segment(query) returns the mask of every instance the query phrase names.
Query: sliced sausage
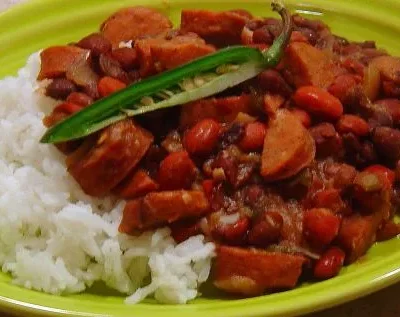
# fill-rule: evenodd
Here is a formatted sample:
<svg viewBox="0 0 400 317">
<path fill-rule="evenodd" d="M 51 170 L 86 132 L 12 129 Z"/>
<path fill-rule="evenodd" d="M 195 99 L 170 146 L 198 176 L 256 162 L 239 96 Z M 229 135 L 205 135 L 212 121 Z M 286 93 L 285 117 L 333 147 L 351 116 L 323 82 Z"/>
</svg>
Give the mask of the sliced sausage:
<svg viewBox="0 0 400 317">
<path fill-rule="evenodd" d="M 205 214 L 209 211 L 209 204 L 205 194 L 201 191 L 190 191 L 181 190 L 177 191 L 168 191 L 149 193 L 143 198 L 128 201 L 123 212 L 123 217 L 118 231 L 125 233 L 131 233 L 137 230 L 144 230 L 165 225 L 182 219 L 199 217 Z"/>
<path fill-rule="evenodd" d="M 237 11 L 232 11 L 214 12 L 206 10 L 183 10 L 181 14 L 181 32 L 192 32 L 198 34 L 209 42 L 221 47 L 228 45 L 240 44 L 241 40 L 241 34 L 244 26 L 249 19 L 248 15 L 245 15 Z"/>
<path fill-rule="evenodd" d="M 140 65 L 140 73 L 143 78 L 152 74 L 175 68 L 180 65 L 184 64 L 194 59 L 211 53 L 215 51 L 214 47 L 205 43 L 205 41 L 197 36 L 189 35 L 177 36 L 170 40 L 162 38 L 150 38 L 136 41 L 135 47 Z"/>
<path fill-rule="evenodd" d="M 378 212 L 367 216 L 363 216 L 356 214 L 349 217 L 345 217 L 342 222 L 341 228 L 338 235 L 338 244 L 343 247 L 347 255 L 346 260 L 347 263 L 352 263 L 362 256 L 363 256 L 376 240 L 376 232 L 382 220 L 382 214 Z"/>
<path fill-rule="evenodd" d="M 120 184 L 112 191 L 119 197 L 126 199 L 133 199 L 144 195 L 150 192 L 156 191 L 160 187 L 148 174 L 144 169 L 140 169 L 131 176 L 129 176 Z"/>
<path fill-rule="evenodd" d="M 97 138 L 92 146 L 88 146 L 88 149 L 78 149 L 79 155 L 76 154 L 68 158 L 68 169 L 71 174 L 87 194 L 93 196 L 104 196 L 127 176 L 131 170 L 135 167 L 145 154 L 153 141 L 153 136 L 147 131 L 137 125 L 131 120 L 124 120 L 113 125 L 104 130 Z"/>
<path fill-rule="evenodd" d="M 252 249 L 243 249 L 234 247 L 220 246 L 217 250 L 217 255 L 214 268 L 215 277 L 214 284 L 219 289 L 232 293 L 250 296 L 260 295 L 266 290 L 280 288 L 293 288 L 297 283 L 299 277 L 302 271 L 302 267 L 305 260 L 302 256 L 293 255 L 281 253 L 268 252 Z"/>
<path fill-rule="evenodd" d="M 155 9 L 138 6 L 136 7 L 125 8 L 118 11 L 107 19 L 101 26 L 101 31 L 105 37 L 111 42 L 114 48 L 118 48 L 120 42 L 125 41 L 134 40 L 148 36 L 155 36 L 172 28 L 172 23 L 168 18 Z"/>
<path fill-rule="evenodd" d="M 304 127 L 301 122 L 297 117 L 287 110 L 279 110 L 275 118 L 271 120 L 267 129 L 262 156 L 261 173 L 265 180 L 271 181 L 288 178 L 296 174 L 302 169 L 311 163 L 315 156 L 315 143 L 308 131 Z"/>
<path fill-rule="evenodd" d="M 54 46 L 46 49 L 42 51 L 40 55 L 41 61 L 41 67 L 40 72 L 38 76 L 38 80 L 49 79 L 60 77 L 64 76 L 71 66 L 72 65 L 83 60 L 87 60 L 89 56 L 90 51 L 88 50 L 73 46 Z"/>
<path fill-rule="evenodd" d="M 332 59 L 332 58 L 322 51 L 306 43 L 300 42 L 293 42 L 287 47 L 284 63 L 296 87 L 306 86 L 310 85 L 322 88 L 327 88 L 334 80 L 340 71 Z"/>
</svg>

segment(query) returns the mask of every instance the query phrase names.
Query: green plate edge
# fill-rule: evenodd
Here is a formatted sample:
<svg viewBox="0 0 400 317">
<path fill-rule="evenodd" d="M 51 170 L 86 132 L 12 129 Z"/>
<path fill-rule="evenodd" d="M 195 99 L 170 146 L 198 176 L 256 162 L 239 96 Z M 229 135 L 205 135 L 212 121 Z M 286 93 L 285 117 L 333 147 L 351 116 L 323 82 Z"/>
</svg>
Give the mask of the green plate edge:
<svg viewBox="0 0 400 317">
<path fill-rule="evenodd" d="M 206 315 L 210 317 L 295 316 L 331 307 L 368 294 L 400 281 L 400 240 L 396 239 L 375 245 L 362 260 L 344 269 L 339 277 L 326 281 L 302 286 L 294 290 L 254 298 L 238 300 L 214 297 L 200 298 L 187 305 L 160 305 L 150 300 L 134 306 L 123 305 L 123 297 L 90 293 L 67 296 L 54 296 L 24 289 L 11 284 L 8 276 L 0 273 L 0 309 L 17 315 L 38 316 L 129 316 L 179 317 L 184 316 L 198 317 Z M 49 45 L 68 43 L 97 29 L 100 22 L 118 8 L 133 5 L 141 5 L 157 7 L 169 15 L 175 23 L 179 20 L 179 11 L 184 8 L 200 8 L 219 10 L 238 8 L 244 8 L 256 14 L 271 15 L 266 1 L 256 0 L 202 0 L 199 6 L 195 0 L 33 0 L 0 14 L 0 77 L 15 74 L 18 68 L 23 66 L 29 54 Z M 285 2 L 295 11 L 322 19 L 327 22 L 335 33 L 353 40 L 376 40 L 379 46 L 387 49 L 393 54 L 400 55 L 400 14 L 400 2 L 396 0 L 307 0 L 301 1 L 289 0 Z"/>
</svg>

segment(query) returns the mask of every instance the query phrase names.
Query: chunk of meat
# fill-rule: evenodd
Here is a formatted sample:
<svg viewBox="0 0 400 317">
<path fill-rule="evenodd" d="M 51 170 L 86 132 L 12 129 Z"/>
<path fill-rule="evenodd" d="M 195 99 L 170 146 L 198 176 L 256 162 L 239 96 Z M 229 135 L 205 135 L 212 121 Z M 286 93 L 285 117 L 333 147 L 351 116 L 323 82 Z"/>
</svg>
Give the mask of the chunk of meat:
<svg viewBox="0 0 400 317">
<path fill-rule="evenodd" d="M 46 49 L 42 51 L 40 55 L 41 61 L 41 67 L 40 72 L 38 76 L 38 80 L 49 79 L 60 77 L 64 76 L 71 67 L 71 65 L 75 64 L 83 60 L 87 60 L 91 51 L 73 46 L 54 46 Z"/>
<path fill-rule="evenodd" d="M 261 174 L 265 180 L 270 181 L 278 180 L 288 178 L 296 174 L 302 169 L 310 164 L 313 160 L 315 156 L 315 143 L 311 136 L 297 117 L 287 110 L 279 110 L 275 118 L 271 120 L 267 129 L 262 156 L 261 169 Z"/>
<path fill-rule="evenodd" d="M 291 76 L 296 87 L 307 86 L 316 86 L 322 88 L 327 88 L 334 80 L 340 71 L 337 65 L 336 65 L 331 57 L 322 51 L 306 43 L 300 42 L 293 42 L 287 47 L 284 63 Z"/>
<path fill-rule="evenodd" d="M 265 290 L 281 288 L 293 288 L 296 284 L 301 273 L 305 259 L 301 256 L 250 249 L 243 249 L 234 247 L 220 246 L 217 250 L 217 255 L 214 268 L 215 278 L 214 285 L 218 288 L 228 292 L 249 296 L 254 296 L 262 294 Z"/>
<path fill-rule="evenodd" d="M 141 169 L 133 173 L 133 176 L 128 177 L 112 191 L 119 197 L 126 199 L 131 199 L 142 196 L 150 192 L 156 191 L 160 187 L 148 174 L 145 170 Z"/>
<path fill-rule="evenodd" d="M 199 217 L 205 214 L 209 211 L 209 204 L 205 194 L 201 191 L 190 191 L 181 190 L 177 191 L 168 191 L 149 193 L 143 198 L 128 201 L 123 212 L 123 217 L 119 229 L 120 232 L 127 233 L 131 233 L 137 230 L 144 230 L 165 225 L 182 219 Z"/>
<path fill-rule="evenodd" d="M 197 34 L 204 38 L 209 42 L 221 47 L 228 45 L 239 44 L 241 43 L 241 34 L 244 26 L 249 19 L 249 14 L 245 15 L 241 12 L 235 11 L 214 12 L 206 10 L 183 10 L 181 16 L 181 32 L 192 32 Z"/>
<path fill-rule="evenodd" d="M 135 47 L 140 65 L 140 73 L 142 77 L 148 76 L 155 73 L 174 68 L 178 66 L 186 63 L 194 59 L 211 53 L 216 50 L 213 46 L 206 44 L 204 40 L 197 36 L 188 34 L 190 35 L 185 35 L 177 36 L 171 39 L 159 38 L 150 38 L 136 41 Z"/>
<path fill-rule="evenodd" d="M 87 194 L 93 196 L 103 196 L 109 193 L 109 191 L 122 181 L 139 162 L 145 154 L 153 141 L 153 136 L 146 130 L 138 126 L 131 120 L 124 120 L 113 125 L 102 131 L 95 141 L 95 143 L 88 146 L 82 145 L 83 148 L 78 149 L 79 153 L 72 154 L 67 160 L 68 169 L 71 174 Z"/>
<path fill-rule="evenodd" d="M 180 120 L 180 124 L 183 128 L 192 126 L 203 119 L 211 118 L 223 123 L 232 122 L 240 112 L 247 113 L 254 113 L 252 106 L 252 99 L 250 95 L 244 94 L 240 96 L 234 96 L 222 98 L 213 98 L 203 99 L 184 105 L 182 108 Z"/>
<path fill-rule="evenodd" d="M 135 40 L 148 36 L 154 36 L 159 34 L 172 28 L 172 23 L 168 18 L 155 9 L 138 6 L 136 7 L 125 8 L 118 11 L 107 19 L 101 26 L 101 31 L 105 37 L 111 42 L 114 48 L 118 48 L 120 42 L 124 41 Z"/>
<path fill-rule="evenodd" d="M 347 263 L 352 263 L 362 256 L 363 256 L 376 240 L 376 232 L 382 220 L 382 213 L 377 212 L 367 216 L 363 216 L 356 214 L 349 217 L 345 217 L 342 222 L 341 228 L 338 235 L 338 244 L 343 247 L 347 255 L 346 260 Z"/>
</svg>

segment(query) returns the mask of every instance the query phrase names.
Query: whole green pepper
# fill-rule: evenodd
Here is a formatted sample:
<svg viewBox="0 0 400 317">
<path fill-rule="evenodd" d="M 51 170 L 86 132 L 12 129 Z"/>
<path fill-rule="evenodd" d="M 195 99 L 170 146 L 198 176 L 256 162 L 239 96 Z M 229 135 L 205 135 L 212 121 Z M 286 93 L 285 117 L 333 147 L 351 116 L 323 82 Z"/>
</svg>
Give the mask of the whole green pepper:
<svg viewBox="0 0 400 317">
<path fill-rule="evenodd" d="M 272 2 L 272 9 L 280 14 L 283 21 L 283 29 L 270 48 L 262 51 L 255 48 L 243 46 L 234 46 L 226 48 L 160 74 L 143 80 L 96 102 L 48 129 L 40 141 L 44 143 L 58 143 L 80 138 L 87 136 L 125 118 L 161 109 L 179 105 L 214 95 L 249 79 L 254 77 L 267 68 L 272 68 L 278 64 L 289 41 L 293 25 L 292 19 L 288 11 L 280 3 Z"/>
</svg>

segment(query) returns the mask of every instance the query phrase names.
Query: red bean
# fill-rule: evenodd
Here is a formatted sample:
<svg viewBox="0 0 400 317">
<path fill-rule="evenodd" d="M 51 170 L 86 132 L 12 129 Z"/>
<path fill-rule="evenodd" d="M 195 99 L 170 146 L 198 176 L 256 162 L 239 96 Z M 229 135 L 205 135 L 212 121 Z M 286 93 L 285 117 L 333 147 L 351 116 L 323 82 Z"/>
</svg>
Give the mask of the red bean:
<svg viewBox="0 0 400 317">
<path fill-rule="evenodd" d="M 292 93 L 292 89 L 278 71 L 271 69 L 269 69 L 264 71 L 257 76 L 257 80 L 259 85 L 261 89 L 275 94 L 278 94 L 284 97 L 289 97 Z"/>
<path fill-rule="evenodd" d="M 390 81 L 386 81 L 385 79 L 382 84 L 382 89 L 385 96 L 389 98 L 400 98 L 400 85 L 396 82 Z"/>
<path fill-rule="evenodd" d="M 306 111 L 305 111 L 301 109 L 295 108 L 290 110 L 292 114 L 294 114 L 302 123 L 304 127 L 308 129 L 311 125 L 311 118 Z"/>
<path fill-rule="evenodd" d="M 250 223 L 249 219 L 246 217 L 240 217 L 239 220 L 232 224 L 224 224 L 223 222 L 219 222 L 213 229 L 212 227 L 212 233 L 215 238 L 229 244 L 235 245 L 239 245 L 245 242 Z"/>
<path fill-rule="evenodd" d="M 308 112 L 318 117 L 331 120 L 337 120 L 343 113 L 343 106 L 339 99 L 338 99 L 328 92 L 320 88 L 313 86 L 305 86 L 298 89 L 295 93 L 293 97 L 294 100 L 297 105 L 298 106 Z"/>
<path fill-rule="evenodd" d="M 197 220 L 186 220 L 173 223 L 170 226 L 171 230 L 171 234 L 175 241 L 175 242 L 180 243 L 188 239 L 189 237 L 197 235 L 201 233 L 202 232 L 199 220 L 195 219 Z"/>
<path fill-rule="evenodd" d="M 384 107 L 391 116 L 392 118 L 393 124 L 398 125 L 400 124 L 400 100 L 396 99 L 383 99 L 375 102 L 375 104 L 379 105 Z"/>
<path fill-rule="evenodd" d="M 67 114 L 72 114 L 81 110 L 82 110 L 82 106 L 72 103 L 68 102 L 64 102 L 56 107 L 54 110 L 57 112 L 58 111 L 63 112 Z"/>
<path fill-rule="evenodd" d="M 182 151 L 180 152 L 175 152 L 168 155 L 160 164 L 158 179 L 160 185 L 162 189 L 167 190 L 182 189 L 186 189 L 190 187 L 195 178 L 196 168 L 193 162 L 186 151 Z"/>
<path fill-rule="evenodd" d="M 49 85 L 46 89 L 46 95 L 55 99 L 63 99 L 68 98 L 66 97 L 77 90 L 77 89 L 76 85 L 71 81 L 65 78 L 55 78 Z"/>
<path fill-rule="evenodd" d="M 324 122 L 310 128 L 310 132 L 315 142 L 317 156 L 322 158 L 331 156 L 335 157 L 340 156 L 343 149 L 343 144 L 341 136 L 336 132 L 335 127 L 330 123 Z"/>
<path fill-rule="evenodd" d="M 89 96 L 83 93 L 77 92 L 73 92 L 67 97 L 66 101 L 69 102 L 74 103 L 81 106 L 85 107 L 93 103 L 93 99 Z"/>
<path fill-rule="evenodd" d="M 213 151 L 216 146 L 218 142 L 221 129 L 220 124 L 216 121 L 212 119 L 204 119 L 191 128 L 185 135 L 183 140 L 184 146 L 188 152 L 192 154 L 203 155 L 207 154 Z"/>
<path fill-rule="evenodd" d="M 347 206 L 341 198 L 339 190 L 332 188 L 333 189 L 328 189 L 317 191 L 314 195 L 312 199 L 313 206 L 311 207 L 318 208 L 325 208 L 329 209 L 335 213 L 347 214 L 351 213 L 351 209 L 346 207 Z"/>
<path fill-rule="evenodd" d="M 387 127 L 377 127 L 373 134 L 372 139 L 379 153 L 384 157 L 392 161 L 396 161 L 400 159 L 400 130 L 394 129 Z"/>
<path fill-rule="evenodd" d="M 248 239 L 249 243 L 255 246 L 261 247 L 265 247 L 273 243 L 278 242 L 280 238 L 283 225 L 283 219 L 281 215 L 277 212 L 266 212 L 260 220 L 253 226 L 248 235 Z"/>
<path fill-rule="evenodd" d="M 112 51 L 112 57 L 119 62 L 122 67 L 126 70 L 130 70 L 135 68 L 139 66 L 138 58 L 136 50 L 132 48 L 130 48 L 124 47 L 126 48 L 119 48 Z"/>
<path fill-rule="evenodd" d="M 337 275 L 340 271 L 343 266 L 345 258 L 345 254 L 340 248 L 336 247 L 332 247 L 326 251 L 316 263 L 314 269 L 314 276 L 319 279 L 328 279 L 333 277 Z"/>
<path fill-rule="evenodd" d="M 255 151 L 260 150 L 263 148 L 264 140 L 266 132 L 266 127 L 263 123 L 259 122 L 254 122 L 246 125 L 244 132 L 244 134 L 239 144 L 240 148 L 246 151 Z"/>
<path fill-rule="evenodd" d="M 100 33 L 94 33 L 85 37 L 78 42 L 77 46 L 87 49 L 91 50 L 92 53 L 96 56 L 100 55 L 100 54 L 109 52 L 110 51 L 112 46 L 108 39 L 107 39 Z"/>
<path fill-rule="evenodd" d="M 269 31 L 269 30 L 268 26 L 263 26 L 263 27 L 256 29 L 253 33 L 253 42 L 257 44 L 272 44 L 273 40 L 273 36 Z"/>
<path fill-rule="evenodd" d="M 358 116 L 354 115 L 346 114 L 341 117 L 336 125 L 336 130 L 340 133 L 342 134 L 347 133 L 352 133 L 355 135 L 360 136 L 364 136 L 368 135 L 369 131 L 369 126 L 367 122 L 363 119 Z"/>
<path fill-rule="evenodd" d="M 363 64 L 357 60 L 352 58 L 347 58 L 342 62 L 342 66 L 348 70 L 349 72 L 354 74 L 359 75 L 362 77 L 364 76 L 364 70 L 365 68 Z"/>
<path fill-rule="evenodd" d="M 351 93 L 352 89 L 357 85 L 357 82 L 354 75 L 348 74 L 344 74 L 346 75 L 341 75 L 337 77 L 333 83 L 329 86 L 328 91 L 342 102 L 346 102 L 346 101 Z"/>
<path fill-rule="evenodd" d="M 316 208 L 308 210 L 304 213 L 303 226 L 304 234 L 308 241 L 315 246 L 322 247 L 329 245 L 337 235 L 339 231 L 340 223 L 340 218 L 332 213 L 329 209 L 319 208 Z"/>
<path fill-rule="evenodd" d="M 119 62 L 112 57 L 108 54 L 101 54 L 99 57 L 99 65 L 101 70 L 105 76 L 107 76 L 112 77 L 121 81 L 125 83 L 129 83 L 129 79 L 128 75 L 122 68 Z"/>
<path fill-rule="evenodd" d="M 395 180 L 395 173 L 390 169 L 382 165 L 372 165 L 365 169 L 366 172 L 374 173 L 387 188 L 392 188 Z"/>
<path fill-rule="evenodd" d="M 101 79 L 98 84 L 98 90 L 101 96 L 101 97 L 105 97 L 113 93 L 126 87 L 126 84 L 118 80 L 111 77 L 106 76 Z"/>
</svg>

